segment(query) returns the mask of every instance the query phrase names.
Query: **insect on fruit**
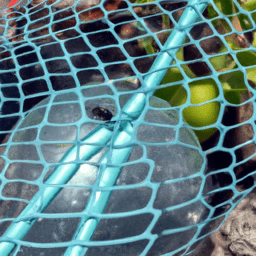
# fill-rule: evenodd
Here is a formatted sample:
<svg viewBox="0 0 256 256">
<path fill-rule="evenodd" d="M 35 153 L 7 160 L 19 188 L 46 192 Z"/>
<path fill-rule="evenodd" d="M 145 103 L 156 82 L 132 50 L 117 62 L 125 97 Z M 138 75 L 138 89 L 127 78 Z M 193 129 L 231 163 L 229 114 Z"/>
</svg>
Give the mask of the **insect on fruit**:
<svg viewBox="0 0 256 256">
<path fill-rule="evenodd" d="M 99 119 L 103 121 L 111 120 L 111 119 L 113 116 L 111 112 L 107 109 L 102 107 L 97 107 L 93 109 L 92 112 L 94 116 L 95 119 Z"/>
</svg>

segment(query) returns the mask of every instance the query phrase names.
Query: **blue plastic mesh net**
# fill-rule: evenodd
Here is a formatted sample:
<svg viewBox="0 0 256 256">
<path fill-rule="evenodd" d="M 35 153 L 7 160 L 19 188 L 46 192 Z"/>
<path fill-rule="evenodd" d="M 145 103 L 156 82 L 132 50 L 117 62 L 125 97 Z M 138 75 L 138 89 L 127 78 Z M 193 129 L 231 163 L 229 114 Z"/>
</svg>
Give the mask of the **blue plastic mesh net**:
<svg viewBox="0 0 256 256">
<path fill-rule="evenodd" d="M 256 1 L 149 1 L 143 0 L 123 1 L 27 0 L 7 9 L 8 1 L 0 3 L 1 10 L 0 29 L 0 55 L 1 111 L 0 122 L 1 156 L 0 255 L 133 255 L 195 255 L 195 250 L 202 240 L 221 226 L 230 212 L 254 187 L 254 159 L 255 155 L 254 138 L 255 125 L 253 116 L 256 76 L 255 31 Z"/>
</svg>

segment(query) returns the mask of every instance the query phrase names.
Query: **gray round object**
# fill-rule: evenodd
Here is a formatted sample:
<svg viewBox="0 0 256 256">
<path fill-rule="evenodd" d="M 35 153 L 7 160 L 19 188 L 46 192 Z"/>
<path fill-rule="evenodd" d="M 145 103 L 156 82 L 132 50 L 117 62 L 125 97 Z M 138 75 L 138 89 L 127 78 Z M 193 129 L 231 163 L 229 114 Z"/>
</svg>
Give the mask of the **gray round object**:
<svg viewBox="0 0 256 256">
<path fill-rule="evenodd" d="M 150 239 L 154 239 L 148 255 L 161 255 L 177 249 L 187 244 L 194 237 L 197 227 L 192 227 L 187 230 L 167 235 L 161 233 L 167 230 L 192 226 L 206 220 L 209 214 L 209 209 L 205 207 L 198 195 L 202 185 L 202 179 L 199 175 L 192 178 L 188 176 L 199 173 L 203 163 L 203 158 L 197 150 L 184 145 L 167 144 L 175 139 L 175 131 L 173 127 L 165 127 L 155 125 L 177 125 L 179 120 L 178 111 L 160 109 L 171 107 L 168 103 L 155 97 L 151 97 L 150 106 L 143 120 L 150 123 L 142 123 L 138 128 L 136 136 L 137 140 L 128 160 L 129 165 L 124 166 L 119 177 L 116 182 L 116 186 L 136 184 L 134 188 L 113 191 L 104 210 L 106 214 L 127 212 L 126 216 L 115 218 L 102 218 L 91 240 L 96 241 L 102 241 L 120 239 L 135 236 L 132 242 L 118 243 L 114 245 L 93 246 L 88 249 L 86 256 L 140 255 L 146 247 Z M 85 97 L 79 100 L 79 96 L 74 93 L 64 93 L 56 96 L 51 104 L 50 98 L 45 99 L 32 109 L 20 124 L 15 128 L 18 128 L 12 139 L 12 144 L 8 150 L 9 165 L 5 173 L 6 179 L 19 179 L 20 182 L 10 183 L 12 187 L 7 183 L 3 189 L 3 195 L 15 198 L 31 199 L 38 189 L 38 185 L 49 176 L 55 166 L 62 158 L 70 147 L 77 143 L 102 122 L 93 115 L 93 109 L 98 106 L 109 110 L 114 117 L 118 108 L 110 95 L 95 99 Z M 85 163 L 80 165 L 79 170 L 43 213 L 71 213 L 59 218 L 39 218 L 23 240 L 38 243 L 70 242 L 80 220 L 79 215 L 71 215 L 75 213 L 81 213 L 85 208 L 90 196 L 91 190 L 82 186 L 91 186 L 95 183 L 98 172 L 97 163 L 107 149 L 103 149 L 89 161 L 93 164 Z M 21 246 L 17 256 L 54 255 L 63 255 L 66 247 L 46 248 L 38 248 Z M 189 145 L 201 147 L 195 135 L 190 129 L 181 128 L 179 132 L 179 140 Z M 18 200 L 15 204 L 9 207 L 5 205 L 5 211 L 1 213 L 2 218 L 15 217 L 21 212 L 25 204 Z M 192 200 L 194 201 L 173 210 L 169 208 Z M 209 191 L 213 181 L 208 178 L 205 188 Z M 127 98 L 123 98 L 120 104 L 122 108 Z M 137 237 L 146 231 L 145 238 Z M 6 226 L 2 225 L 0 231 L 3 232 Z M 187 177 L 185 180 L 171 181 Z M 155 200 L 150 200 L 155 192 Z M 154 224 L 148 229 L 153 220 Z M 145 153 L 147 158 L 142 158 Z M 141 212 L 129 212 L 138 210 Z M 159 235 L 155 240 L 155 234 Z"/>
</svg>

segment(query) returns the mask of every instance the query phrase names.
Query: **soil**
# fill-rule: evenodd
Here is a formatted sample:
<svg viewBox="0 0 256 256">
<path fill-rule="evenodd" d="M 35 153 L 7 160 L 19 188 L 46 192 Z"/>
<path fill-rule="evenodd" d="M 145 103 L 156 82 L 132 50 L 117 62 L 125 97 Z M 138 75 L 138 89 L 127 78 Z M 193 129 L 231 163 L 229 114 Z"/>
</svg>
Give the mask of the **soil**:
<svg viewBox="0 0 256 256">
<path fill-rule="evenodd" d="M 247 195 L 236 207 L 229 215 L 220 229 L 211 235 L 206 238 L 196 249 L 196 251 L 191 255 L 196 256 L 256 256 L 256 189 L 255 189 Z"/>
</svg>

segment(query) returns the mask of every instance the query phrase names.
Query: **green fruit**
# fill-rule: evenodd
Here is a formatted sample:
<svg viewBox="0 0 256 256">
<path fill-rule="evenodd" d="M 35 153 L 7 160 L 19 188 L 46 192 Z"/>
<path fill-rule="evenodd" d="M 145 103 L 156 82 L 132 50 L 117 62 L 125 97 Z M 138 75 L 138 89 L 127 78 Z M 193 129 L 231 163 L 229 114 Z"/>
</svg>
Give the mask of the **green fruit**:
<svg viewBox="0 0 256 256">
<path fill-rule="evenodd" d="M 220 107 L 220 103 L 216 101 L 216 102 L 207 103 L 201 106 L 192 106 L 188 107 L 183 110 L 183 116 L 186 122 L 192 126 L 197 127 L 202 127 L 213 124 L 217 121 L 219 113 Z M 204 79 L 206 80 L 195 81 L 190 83 L 189 85 L 191 93 L 191 104 L 199 104 L 215 98 L 219 95 L 219 90 L 214 80 L 210 79 Z M 184 87 L 180 84 L 177 85 L 169 86 L 162 88 L 161 87 L 156 91 L 154 95 L 167 101 L 173 106 L 179 106 L 187 102 L 187 93 Z M 184 78 L 180 72 L 178 68 L 169 68 L 164 78 L 161 83 L 162 85 L 174 82 L 182 81 Z M 206 129 L 194 130 L 194 131 L 198 137 L 200 142 L 202 142 L 206 140 L 214 134 L 217 130 L 217 128 L 210 128 Z"/>
<path fill-rule="evenodd" d="M 219 114 L 220 108 L 220 104 L 217 100 L 213 102 L 204 104 L 201 106 L 192 106 L 186 107 L 183 111 L 183 116 L 186 122 L 190 125 L 194 127 L 202 127 L 213 124 L 217 121 Z M 193 104 L 199 104 L 215 98 L 219 96 L 219 90 L 214 80 L 210 79 L 204 79 L 206 80 L 195 81 L 189 84 L 190 91 L 191 97 L 190 105 Z M 184 104 L 187 100 L 187 93 L 184 87 L 180 87 L 180 89 L 175 93 L 170 101 L 171 105 L 175 106 L 179 106 Z M 194 130 L 194 131 L 198 137 L 200 142 L 202 142 L 206 140 L 216 132 L 218 128 L 209 128 L 207 129 Z"/>
</svg>

